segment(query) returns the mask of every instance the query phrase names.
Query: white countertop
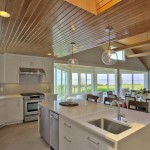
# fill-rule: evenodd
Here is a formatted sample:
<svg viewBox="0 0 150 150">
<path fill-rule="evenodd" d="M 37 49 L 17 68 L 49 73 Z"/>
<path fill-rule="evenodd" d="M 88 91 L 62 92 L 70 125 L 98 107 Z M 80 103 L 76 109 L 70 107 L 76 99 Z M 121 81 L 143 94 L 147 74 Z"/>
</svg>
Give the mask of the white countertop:
<svg viewBox="0 0 150 150">
<path fill-rule="evenodd" d="M 113 120 L 116 118 L 117 114 L 117 109 L 116 107 L 110 108 L 110 106 L 108 105 L 100 104 L 92 102 L 85 101 L 81 100 L 83 101 L 75 101 L 79 103 L 79 106 L 71 107 L 60 106 L 59 103 L 61 101 L 57 101 L 43 102 L 39 104 L 61 115 L 66 117 L 71 120 L 79 124 L 83 127 L 86 128 L 96 134 L 104 137 L 107 139 L 113 141 L 111 142 L 116 142 L 141 129 L 147 125 L 150 124 L 150 114 L 148 113 L 139 112 L 127 109 L 121 108 L 121 113 L 124 113 L 126 116 L 127 123 L 122 122 L 118 122 L 121 123 L 126 124 L 130 126 L 131 126 L 131 128 L 119 134 L 113 134 L 102 129 L 92 125 L 87 122 L 88 121 L 96 120 L 97 119 L 102 118 L 106 118 L 112 120 Z"/>
<path fill-rule="evenodd" d="M 19 94 L 14 94 L 16 95 L 0 95 L 0 99 L 14 98 L 16 97 L 19 98 L 17 97 L 21 98 L 24 97 Z M 58 94 L 48 93 L 44 93 L 45 96 L 53 95 L 57 95 Z"/>
<path fill-rule="evenodd" d="M 16 95 L 4 95 L 0 96 L 0 100 L 1 99 L 13 98 L 17 97 L 18 99 L 18 97 L 21 98 L 22 98 L 22 96 L 18 94 Z"/>
</svg>

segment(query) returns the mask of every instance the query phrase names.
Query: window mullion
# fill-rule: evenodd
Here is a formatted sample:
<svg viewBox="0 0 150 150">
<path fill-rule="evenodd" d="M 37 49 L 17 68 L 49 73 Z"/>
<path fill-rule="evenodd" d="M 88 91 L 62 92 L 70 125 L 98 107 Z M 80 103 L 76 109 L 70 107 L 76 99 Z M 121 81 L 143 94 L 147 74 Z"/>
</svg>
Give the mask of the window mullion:
<svg viewBox="0 0 150 150">
<path fill-rule="evenodd" d="M 107 92 L 109 89 L 109 74 L 107 74 Z"/>
<path fill-rule="evenodd" d="M 134 78 L 133 72 L 132 75 L 132 90 L 134 90 L 134 81 L 133 76 Z"/>
</svg>

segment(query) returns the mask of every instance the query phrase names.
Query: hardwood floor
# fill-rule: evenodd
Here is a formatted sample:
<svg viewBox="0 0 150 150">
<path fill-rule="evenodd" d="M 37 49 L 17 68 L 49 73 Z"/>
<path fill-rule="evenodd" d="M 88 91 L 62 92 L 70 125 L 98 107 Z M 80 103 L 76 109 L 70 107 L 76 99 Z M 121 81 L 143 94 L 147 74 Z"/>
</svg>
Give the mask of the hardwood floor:
<svg viewBox="0 0 150 150">
<path fill-rule="evenodd" d="M 48 145 L 39 137 L 38 132 L 38 123 L 36 122 L 31 122 L 29 123 L 25 123 L 13 125 L 7 126 L 0 129 L 0 150 L 48 150 L 50 149 Z"/>
</svg>

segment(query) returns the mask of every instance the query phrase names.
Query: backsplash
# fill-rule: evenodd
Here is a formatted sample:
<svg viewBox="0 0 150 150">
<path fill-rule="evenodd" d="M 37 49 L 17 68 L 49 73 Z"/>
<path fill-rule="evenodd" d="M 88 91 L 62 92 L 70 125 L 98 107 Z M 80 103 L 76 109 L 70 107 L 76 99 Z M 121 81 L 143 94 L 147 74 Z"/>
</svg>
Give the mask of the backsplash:
<svg viewBox="0 0 150 150">
<path fill-rule="evenodd" d="M 24 93 L 28 92 L 32 93 L 30 92 L 39 92 L 46 93 L 51 92 L 50 88 L 50 86 L 51 88 L 50 83 L 41 83 L 38 76 L 37 76 L 23 75 L 25 76 L 21 76 L 20 81 L 20 83 L 18 84 L 0 84 L 0 95 L 7 95 Z M 2 90 L 3 87 L 3 92 Z"/>
</svg>

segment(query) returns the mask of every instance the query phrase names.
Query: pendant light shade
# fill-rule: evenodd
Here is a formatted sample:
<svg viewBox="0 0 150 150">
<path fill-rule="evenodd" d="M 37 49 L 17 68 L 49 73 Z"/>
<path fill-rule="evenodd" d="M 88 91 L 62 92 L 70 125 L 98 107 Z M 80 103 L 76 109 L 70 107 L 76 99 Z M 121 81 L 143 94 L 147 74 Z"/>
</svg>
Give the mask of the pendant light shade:
<svg viewBox="0 0 150 150">
<path fill-rule="evenodd" d="M 73 48 L 73 46 L 76 44 L 73 42 L 71 43 L 72 47 L 72 55 L 70 59 L 68 60 L 68 64 L 74 65 L 78 65 L 78 61 L 75 57 L 74 59 Z"/>
<path fill-rule="evenodd" d="M 6 18 L 10 17 L 10 14 L 8 12 L 4 11 L 0 11 L 0 16 L 2 17 L 6 17 Z"/>
<path fill-rule="evenodd" d="M 109 32 L 109 46 L 107 50 L 103 52 L 102 57 L 102 62 L 106 65 L 113 65 L 117 62 L 118 58 L 117 53 L 113 50 L 111 50 L 110 43 L 110 32 L 112 31 L 112 27 L 107 27 L 106 30 L 106 32 Z"/>
</svg>

